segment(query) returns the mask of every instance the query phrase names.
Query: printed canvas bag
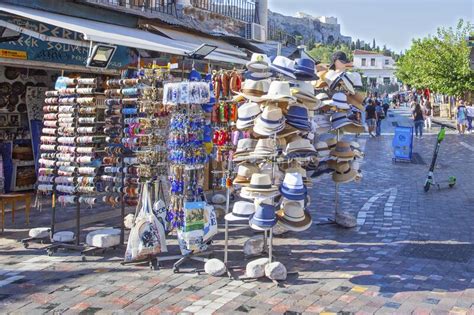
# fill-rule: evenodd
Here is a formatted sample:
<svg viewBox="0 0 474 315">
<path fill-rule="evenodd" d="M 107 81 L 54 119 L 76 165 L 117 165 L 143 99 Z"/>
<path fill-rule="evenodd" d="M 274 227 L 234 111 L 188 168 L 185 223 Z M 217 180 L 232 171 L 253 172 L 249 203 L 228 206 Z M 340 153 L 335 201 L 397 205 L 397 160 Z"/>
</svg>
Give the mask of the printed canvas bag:
<svg viewBox="0 0 474 315">
<path fill-rule="evenodd" d="M 164 228 L 152 211 L 152 205 L 147 183 L 144 183 L 140 201 L 137 207 L 137 212 L 134 224 L 130 232 L 124 259 L 126 262 L 143 260 L 151 256 L 153 256 L 162 252 L 167 252 L 166 242 Z"/>
</svg>

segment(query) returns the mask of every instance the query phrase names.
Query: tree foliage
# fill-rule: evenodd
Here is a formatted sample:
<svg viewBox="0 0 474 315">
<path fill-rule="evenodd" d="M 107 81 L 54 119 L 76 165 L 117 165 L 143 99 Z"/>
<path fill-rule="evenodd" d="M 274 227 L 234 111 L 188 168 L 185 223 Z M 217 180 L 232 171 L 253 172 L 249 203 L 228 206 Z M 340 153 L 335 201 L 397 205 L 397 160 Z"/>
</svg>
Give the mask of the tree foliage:
<svg viewBox="0 0 474 315">
<path fill-rule="evenodd" d="M 350 46 L 346 44 L 342 44 L 338 43 L 333 45 L 329 44 L 330 45 L 316 44 L 316 45 L 313 49 L 309 51 L 309 54 L 314 58 L 322 62 L 323 63 L 331 63 L 331 57 L 333 53 L 337 51 L 341 51 L 345 52 L 349 60 L 353 60 L 352 59 L 353 52 Z"/>
<path fill-rule="evenodd" d="M 462 96 L 465 92 L 474 90 L 474 72 L 470 70 L 469 55 L 470 51 L 465 38 L 473 31 L 472 23 L 459 20 L 456 28 L 438 28 L 436 36 L 430 36 L 420 39 L 414 39 L 410 48 L 405 54 L 398 59 L 396 77 L 404 83 L 416 88 L 427 88 L 440 93 L 453 96 Z"/>
</svg>

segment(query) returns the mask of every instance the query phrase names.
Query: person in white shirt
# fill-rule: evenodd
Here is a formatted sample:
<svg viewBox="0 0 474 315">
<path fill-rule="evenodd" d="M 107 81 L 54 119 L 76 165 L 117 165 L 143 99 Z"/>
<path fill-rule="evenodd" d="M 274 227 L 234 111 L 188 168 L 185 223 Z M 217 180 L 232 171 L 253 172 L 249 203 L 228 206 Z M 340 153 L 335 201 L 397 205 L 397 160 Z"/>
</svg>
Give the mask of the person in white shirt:
<svg viewBox="0 0 474 315">
<path fill-rule="evenodd" d="M 473 132 L 473 128 L 472 123 L 474 119 L 474 107 L 472 103 L 468 105 L 467 104 L 466 109 L 467 115 L 468 129 L 467 129 L 469 133 L 471 133 Z"/>
<path fill-rule="evenodd" d="M 423 108 L 425 115 L 424 128 L 427 129 L 431 129 L 432 125 L 432 121 L 431 119 L 433 115 L 433 109 L 431 103 L 428 98 L 425 98 L 424 101 Z"/>
</svg>

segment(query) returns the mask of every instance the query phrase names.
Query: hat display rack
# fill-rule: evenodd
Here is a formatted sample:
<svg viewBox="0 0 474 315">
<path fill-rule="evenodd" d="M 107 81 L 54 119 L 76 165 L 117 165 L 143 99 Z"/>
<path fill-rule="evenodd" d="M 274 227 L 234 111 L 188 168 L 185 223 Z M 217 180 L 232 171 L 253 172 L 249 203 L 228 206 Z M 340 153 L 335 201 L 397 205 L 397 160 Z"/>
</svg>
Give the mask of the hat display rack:
<svg viewBox="0 0 474 315">
<path fill-rule="evenodd" d="M 357 159 L 363 158 L 363 153 L 360 149 L 360 145 L 355 141 L 350 141 L 343 138 L 343 134 L 358 134 L 365 131 L 360 119 L 360 113 L 363 109 L 363 97 L 356 91 L 362 87 L 361 74 L 349 71 L 351 64 L 343 52 L 336 52 L 332 57 L 333 61 L 329 70 L 325 70 L 318 72 L 320 78 L 313 82 L 316 89 L 320 92 L 317 97 L 320 101 L 317 112 L 322 129 L 329 127 L 320 134 L 316 147 L 326 154 L 319 165 L 326 169 L 320 173 L 330 173 L 335 185 L 335 191 L 334 218 L 327 218 L 325 222 L 318 224 L 339 224 L 346 227 L 352 227 L 352 223 L 346 223 L 355 220 L 344 220 L 350 215 L 340 210 L 339 203 L 339 194 L 340 184 L 361 180 L 362 176 Z"/>
<path fill-rule="evenodd" d="M 70 78 L 62 76 L 57 79 L 54 91 L 47 91 L 43 112 L 45 113 L 40 146 L 41 151 L 38 191 L 52 193 L 52 215 L 51 234 L 52 244 L 46 248 L 50 256 L 60 248 L 83 251 L 85 247 L 80 245 L 81 227 L 81 205 L 92 207 L 96 206 L 101 200 L 97 196 L 100 191 L 101 162 L 104 152 L 104 115 L 105 107 L 103 103 L 104 97 L 97 89 L 98 83 L 96 78 Z M 67 231 L 55 232 L 56 208 L 58 202 L 61 206 L 76 205 L 76 226 L 75 233 Z"/>
<path fill-rule="evenodd" d="M 314 109 L 315 98 L 314 89 L 308 81 L 315 79 L 315 64 L 310 60 L 291 60 L 282 56 L 277 56 L 272 63 L 266 55 L 254 54 L 247 66 L 248 71 L 244 75 L 246 79 L 235 99 L 241 102 L 238 108 L 236 127 L 241 132 L 233 158 L 237 166 L 237 171 L 233 181 L 236 190 L 245 201 L 236 202 L 231 214 L 226 215 L 226 221 L 248 221 L 247 226 L 264 233 L 264 253 L 268 254 L 269 263 L 274 260 L 273 237 L 274 232 L 281 233 L 291 230 L 295 232 L 303 231 L 309 228 L 312 222 L 310 214 L 306 209 L 310 203 L 307 194 L 307 187 L 310 183 L 304 167 L 310 163 L 316 161 L 317 153 L 311 141 L 310 111 Z"/>
<path fill-rule="evenodd" d="M 202 105 L 210 103 L 210 83 L 200 81 L 183 81 L 181 82 L 169 82 L 164 84 L 163 95 L 163 103 L 170 113 L 170 120 L 167 144 L 168 149 L 170 202 L 167 208 L 166 218 L 168 232 L 176 231 L 181 255 L 163 256 L 158 257 L 158 262 L 166 260 L 177 260 L 173 265 L 173 272 L 179 272 L 181 265 L 190 260 L 201 262 L 206 262 L 208 257 L 212 255 L 212 251 L 208 249 L 212 239 L 212 235 L 206 235 L 205 226 L 201 223 L 205 221 L 204 214 L 208 209 L 203 189 L 205 165 L 208 161 L 208 156 L 204 144 L 204 129 L 206 121 Z"/>
</svg>

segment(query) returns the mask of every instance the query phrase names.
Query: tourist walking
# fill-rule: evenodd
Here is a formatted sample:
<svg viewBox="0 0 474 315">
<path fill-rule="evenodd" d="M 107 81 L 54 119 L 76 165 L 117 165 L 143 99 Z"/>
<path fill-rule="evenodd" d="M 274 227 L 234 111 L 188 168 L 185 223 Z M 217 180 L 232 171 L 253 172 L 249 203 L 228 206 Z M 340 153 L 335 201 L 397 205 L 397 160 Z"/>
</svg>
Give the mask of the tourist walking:
<svg viewBox="0 0 474 315">
<path fill-rule="evenodd" d="M 385 93 L 385 95 L 383 99 L 383 109 L 385 117 L 389 116 L 388 115 L 388 110 L 390 107 L 390 100 L 387 93 L 386 95 Z"/>
<path fill-rule="evenodd" d="M 415 130 L 415 137 L 421 139 L 422 139 L 423 133 L 424 118 L 424 114 L 420 104 L 416 103 L 415 108 L 412 114 L 414 122 Z"/>
<path fill-rule="evenodd" d="M 431 129 L 432 125 L 433 108 L 432 107 L 431 103 L 428 98 L 425 98 L 424 105 L 425 119 L 424 124 L 424 128 L 427 129 Z"/>
<path fill-rule="evenodd" d="M 382 121 L 385 117 L 385 112 L 383 106 L 382 106 L 380 101 L 376 101 L 376 136 L 380 136 L 381 134 L 381 127 Z"/>
<path fill-rule="evenodd" d="M 372 137 L 376 137 L 373 133 L 375 129 L 377 116 L 376 114 L 376 110 L 373 99 L 368 99 L 368 104 L 365 109 L 366 115 L 366 121 L 368 128 L 369 135 Z"/>
<path fill-rule="evenodd" d="M 457 129 L 459 133 L 460 134 L 464 134 L 465 132 L 467 121 L 467 112 L 466 107 L 463 100 L 460 100 L 457 108 L 456 109 Z"/>
<path fill-rule="evenodd" d="M 473 131 L 472 123 L 474 119 L 474 107 L 472 103 L 467 106 L 466 105 L 467 117 L 467 121 L 468 125 L 467 129 L 469 133 L 472 133 Z"/>
</svg>

